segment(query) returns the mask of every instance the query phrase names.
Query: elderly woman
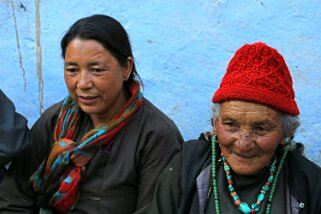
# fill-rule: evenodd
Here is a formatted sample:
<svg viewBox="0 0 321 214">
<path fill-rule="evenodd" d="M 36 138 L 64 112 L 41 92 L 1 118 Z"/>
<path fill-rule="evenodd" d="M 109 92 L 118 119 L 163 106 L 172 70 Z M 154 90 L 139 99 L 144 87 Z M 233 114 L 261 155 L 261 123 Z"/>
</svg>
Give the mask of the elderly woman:
<svg viewBox="0 0 321 214">
<path fill-rule="evenodd" d="M 119 213 L 123 214 L 138 213 L 145 213 L 151 202 L 156 181 L 161 171 L 175 153 L 179 151 L 182 140 L 180 133 L 174 123 L 143 96 L 140 91 L 140 85 L 127 33 L 118 21 L 108 16 L 96 15 L 77 20 L 61 40 L 62 56 L 64 60 L 64 78 L 69 94 L 65 99 L 49 108 L 32 127 L 32 148 L 14 161 L 0 186 L 0 213 L 58 213 Z"/>
<path fill-rule="evenodd" d="M 161 213 L 165 214 L 228 213 L 321 213 L 321 183 L 321 169 L 302 155 L 302 145 L 292 142 L 294 133 L 299 124 L 298 116 L 299 110 L 294 99 L 291 76 L 284 60 L 277 50 L 259 42 L 252 44 L 247 44 L 240 48 L 230 62 L 219 88 L 215 93 L 212 100 L 214 104 L 213 127 L 213 133 L 202 134 L 200 138 L 184 144 L 182 152 L 175 156 L 160 176 L 155 192 L 155 196 L 150 213 L 154 214 Z"/>
</svg>

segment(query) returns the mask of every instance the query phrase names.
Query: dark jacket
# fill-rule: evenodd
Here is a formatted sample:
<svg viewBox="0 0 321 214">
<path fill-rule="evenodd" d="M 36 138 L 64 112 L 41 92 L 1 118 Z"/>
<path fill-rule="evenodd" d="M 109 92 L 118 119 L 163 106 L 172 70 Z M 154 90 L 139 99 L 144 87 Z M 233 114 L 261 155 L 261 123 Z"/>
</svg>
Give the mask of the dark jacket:
<svg viewBox="0 0 321 214">
<path fill-rule="evenodd" d="M 208 194 L 211 183 L 210 180 L 210 173 L 205 173 L 211 163 L 211 143 L 202 137 L 201 139 L 189 141 L 184 143 L 182 151 L 173 158 L 173 159 L 163 171 L 157 183 L 153 202 L 149 214 L 174 214 L 203 213 L 209 198 Z M 302 144 L 297 144 L 295 149 L 288 153 L 283 167 L 286 184 L 286 207 L 287 213 L 296 214 L 317 214 L 321 213 L 321 168 L 304 157 L 300 152 Z M 206 185 L 199 186 L 198 182 L 199 176 L 207 176 L 208 181 Z M 216 213 L 214 208 L 212 211 L 206 213 Z M 202 192 L 197 190 L 202 188 Z"/>
<path fill-rule="evenodd" d="M 80 189 L 80 198 L 74 210 L 67 213 L 110 213 L 114 214 L 145 213 L 151 202 L 156 181 L 161 171 L 169 161 L 180 149 L 180 145 L 183 141 L 180 133 L 174 123 L 147 100 L 145 99 L 143 104 L 127 124 L 112 140 L 112 149 L 108 148 L 102 147 L 96 154 L 86 168 L 82 181 Z M 33 213 L 39 211 L 35 203 L 37 196 L 32 187 L 29 178 L 48 154 L 53 141 L 53 131 L 60 108 L 61 104 L 59 103 L 48 109 L 35 124 L 32 129 L 32 138 L 33 146 L 28 152 L 14 161 L 0 186 L 0 213 Z M 93 127 L 88 115 L 82 119 L 81 124 L 82 129 L 76 137 L 78 140 Z"/>
<path fill-rule="evenodd" d="M 30 145 L 30 132 L 27 125 L 27 120 L 21 115 L 15 111 L 15 107 L 11 100 L 0 90 L 0 168 L 4 167 L 11 159 Z M 1 180 L 1 174 L 0 177 Z"/>
</svg>

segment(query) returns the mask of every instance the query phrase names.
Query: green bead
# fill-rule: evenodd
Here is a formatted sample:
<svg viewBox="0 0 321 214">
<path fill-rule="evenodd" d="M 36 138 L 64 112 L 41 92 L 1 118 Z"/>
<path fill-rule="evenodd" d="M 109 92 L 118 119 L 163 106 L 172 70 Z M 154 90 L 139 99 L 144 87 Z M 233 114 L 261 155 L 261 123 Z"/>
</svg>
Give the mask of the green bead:
<svg viewBox="0 0 321 214">
<path fill-rule="evenodd" d="M 269 203 L 266 208 L 266 212 L 264 213 L 269 214 L 271 210 L 271 205 Z"/>
<path fill-rule="evenodd" d="M 238 208 L 242 213 L 246 214 L 250 214 L 251 210 L 247 203 L 246 202 L 242 202 L 239 206 Z"/>
<path fill-rule="evenodd" d="M 268 182 L 272 183 L 271 182 L 273 181 L 274 176 L 272 174 L 270 177 L 269 175 Z"/>
<path fill-rule="evenodd" d="M 269 190 L 269 186 L 265 184 L 265 186 L 264 184 L 262 188 L 264 191 L 268 191 Z"/>
<path fill-rule="evenodd" d="M 258 196 L 257 200 L 262 202 L 264 199 L 265 195 L 261 193 L 258 195 Z"/>
<path fill-rule="evenodd" d="M 239 199 L 238 195 L 234 195 L 233 198 L 234 201 L 239 200 Z"/>
<path fill-rule="evenodd" d="M 273 172 L 276 170 L 276 166 L 272 165 L 270 169 L 270 171 L 274 171 Z"/>
<path fill-rule="evenodd" d="M 234 191 L 234 187 L 230 184 L 228 186 L 230 192 L 233 192 Z"/>
<path fill-rule="evenodd" d="M 273 199 L 274 194 L 276 185 L 277 183 L 278 177 L 282 169 L 283 164 L 288 151 L 288 147 L 285 147 L 285 150 L 282 155 L 281 160 L 277 169 L 277 171 L 275 175 L 275 179 L 273 181 L 272 186 L 270 192 L 268 196 L 268 203 L 266 208 L 266 212 L 264 213 L 269 214 L 270 214 L 271 210 L 271 203 Z"/>
<path fill-rule="evenodd" d="M 230 167 L 228 165 L 224 165 L 224 170 L 226 171 L 230 171 Z"/>
<path fill-rule="evenodd" d="M 217 187 L 216 178 L 216 138 L 214 135 L 212 138 L 212 176 L 213 190 L 215 206 L 215 210 L 217 214 L 220 214 L 219 199 Z"/>
<path fill-rule="evenodd" d="M 218 199 L 215 199 L 215 205 L 218 205 Z"/>
<path fill-rule="evenodd" d="M 251 205 L 251 208 L 255 210 L 257 212 L 260 210 L 261 206 L 260 204 L 254 203 Z"/>
</svg>

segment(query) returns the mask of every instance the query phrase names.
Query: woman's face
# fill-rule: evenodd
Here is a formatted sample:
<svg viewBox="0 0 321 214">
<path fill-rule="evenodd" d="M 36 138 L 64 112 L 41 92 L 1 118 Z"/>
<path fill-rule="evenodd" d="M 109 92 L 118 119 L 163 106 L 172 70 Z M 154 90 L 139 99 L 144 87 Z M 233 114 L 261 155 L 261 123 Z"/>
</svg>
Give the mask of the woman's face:
<svg viewBox="0 0 321 214">
<path fill-rule="evenodd" d="M 279 114 L 277 111 L 267 106 L 254 103 L 239 101 L 228 101 L 222 103 L 218 120 L 214 122 L 214 131 L 217 135 L 221 150 L 226 159 L 226 160 L 235 173 L 242 175 L 248 175 L 255 174 L 261 171 L 265 166 L 269 165 L 282 138 L 282 125 Z"/>
<path fill-rule="evenodd" d="M 133 61 L 131 57 L 128 57 L 127 67 L 122 67 L 114 56 L 100 43 L 94 40 L 84 40 L 76 38 L 69 43 L 66 49 L 64 68 L 64 76 L 67 87 L 71 97 L 75 100 L 84 112 L 90 115 L 95 127 L 99 127 L 107 123 L 119 110 L 127 101 L 128 98 L 125 90 L 123 86 L 124 81 L 127 80 L 131 72 Z"/>
</svg>

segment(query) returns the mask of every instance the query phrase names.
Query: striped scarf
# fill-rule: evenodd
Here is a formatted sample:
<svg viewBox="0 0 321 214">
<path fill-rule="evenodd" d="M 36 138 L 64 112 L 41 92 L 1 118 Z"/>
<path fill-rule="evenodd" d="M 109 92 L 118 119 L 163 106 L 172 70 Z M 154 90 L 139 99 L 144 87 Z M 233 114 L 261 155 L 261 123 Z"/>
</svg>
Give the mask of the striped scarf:
<svg viewBox="0 0 321 214">
<path fill-rule="evenodd" d="M 51 213 L 45 208 L 52 207 L 61 212 L 65 212 L 74 208 L 79 198 L 79 184 L 80 184 L 82 168 L 90 161 L 101 146 L 110 144 L 112 138 L 124 127 L 141 105 L 143 101 L 139 83 L 135 82 L 135 84 L 130 88 L 132 96 L 128 102 L 107 124 L 100 128 L 93 129 L 84 135 L 80 143 L 74 141 L 79 129 L 79 120 L 81 112 L 77 103 L 68 96 L 64 101 L 59 114 L 54 133 L 54 143 L 50 153 L 30 179 L 33 183 L 34 189 L 38 193 L 37 204 L 45 209 L 41 209 L 40 213 Z"/>
</svg>

